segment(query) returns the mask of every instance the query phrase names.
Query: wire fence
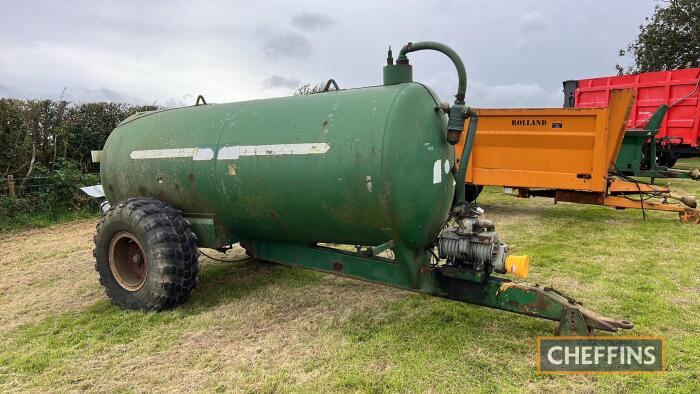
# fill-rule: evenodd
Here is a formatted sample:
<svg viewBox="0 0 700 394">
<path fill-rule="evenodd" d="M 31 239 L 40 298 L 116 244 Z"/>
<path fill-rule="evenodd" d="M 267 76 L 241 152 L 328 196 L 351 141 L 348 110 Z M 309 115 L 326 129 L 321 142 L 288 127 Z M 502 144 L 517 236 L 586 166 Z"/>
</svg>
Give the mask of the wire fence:
<svg viewBox="0 0 700 394">
<path fill-rule="evenodd" d="M 25 177 L 15 178 L 11 176 L 0 177 L 0 195 L 7 197 L 20 197 L 45 194 L 59 187 L 71 186 L 77 188 L 87 185 L 79 185 L 61 177 L 53 176 L 45 176 Z M 84 175 L 99 177 L 99 173 L 88 173 Z"/>
</svg>

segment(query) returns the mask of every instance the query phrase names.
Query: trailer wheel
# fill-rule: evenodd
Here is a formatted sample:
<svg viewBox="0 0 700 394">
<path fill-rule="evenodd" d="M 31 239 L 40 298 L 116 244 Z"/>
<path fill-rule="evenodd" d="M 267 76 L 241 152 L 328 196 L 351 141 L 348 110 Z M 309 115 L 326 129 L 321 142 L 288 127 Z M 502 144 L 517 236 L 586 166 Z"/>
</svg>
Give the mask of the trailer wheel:
<svg viewBox="0 0 700 394">
<path fill-rule="evenodd" d="M 660 152 L 658 161 L 660 165 L 670 168 L 672 168 L 676 163 L 678 159 L 678 154 L 671 152 Z"/>
<path fill-rule="evenodd" d="M 467 183 L 466 185 L 465 183 L 465 200 L 470 203 L 474 203 L 482 191 L 484 186 L 480 185 L 476 185 Z"/>
<path fill-rule="evenodd" d="M 158 200 L 147 198 L 131 198 L 112 207 L 97 225 L 97 232 L 94 238 L 95 248 L 93 252 L 96 259 L 95 268 L 107 295 L 114 303 L 124 308 L 137 310 L 156 311 L 176 306 L 184 302 L 197 284 L 199 252 L 196 243 L 196 237 L 192 232 L 189 224 L 177 210 Z"/>
</svg>

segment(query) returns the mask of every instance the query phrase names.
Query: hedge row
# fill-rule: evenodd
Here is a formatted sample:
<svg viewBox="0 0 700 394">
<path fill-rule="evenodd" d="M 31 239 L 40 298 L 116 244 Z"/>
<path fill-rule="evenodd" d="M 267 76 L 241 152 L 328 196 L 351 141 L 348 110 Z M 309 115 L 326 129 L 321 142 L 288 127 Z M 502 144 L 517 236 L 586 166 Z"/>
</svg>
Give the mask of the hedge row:
<svg viewBox="0 0 700 394">
<path fill-rule="evenodd" d="M 137 106 L 115 103 L 91 103 L 73 104 L 62 101 L 40 100 L 0 99 L 0 172 L 0 176 L 13 175 L 17 178 L 30 178 L 38 167 L 54 169 L 61 160 L 75 162 L 83 172 L 96 172 L 99 168 L 91 162 L 90 150 L 101 149 L 109 134 L 121 120 L 137 112 L 156 109 L 151 106 Z"/>
<path fill-rule="evenodd" d="M 94 203 L 79 191 L 79 187 L 98 183 L 98 165 L 91 162 L 91 150 L 101 149 L 110 133 L 120 121 L 137 112 L 157 109 L 151 106 L 137 106 L 115 103 L 86 103 L 76 104 L 63 101 L 8 99 L 0 99 L 0 192 L 0 232 L 18 226 L 12 220 L 34 215 L 57 217 L 69 212 L 83 212 L 96 209 Z M 10 198 L 8 188 L 8 175 L 15 177 L 15 198 Z"/>
</svg>

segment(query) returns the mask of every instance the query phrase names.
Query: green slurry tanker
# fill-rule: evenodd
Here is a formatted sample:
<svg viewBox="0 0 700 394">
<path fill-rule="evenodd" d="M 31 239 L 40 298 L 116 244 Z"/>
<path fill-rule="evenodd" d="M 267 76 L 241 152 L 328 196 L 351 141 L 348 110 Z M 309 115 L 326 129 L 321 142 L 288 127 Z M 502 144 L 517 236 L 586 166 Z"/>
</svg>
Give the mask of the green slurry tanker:
<svg viewBox="0 0 700 394">
<path fill-rule="evenodd" d="M 221 249 L 239 242 L 253 259 L 297 266 L 559 322 L 558 334 L 591 335 L 595 330 L 614 331 L 631 328 L 632 323 L 606 318 L 583 308 L 581 304 L 553 289 L 511 280 L 495 275 L 509 273 L 525 278 L 528 267 L 528 256 L 508 256 L 508 248 L 495 231 L 494 223 L 481 217 L 483 210 L 464 201 L 464 179 L 479 119 L 464 101 L 467 82 L 463 62 L 451 48 L 436 42 L 421 42 L 404 45 L 395 63 L 390 49 L 380 86 L 328 91 L 318 94 L 222 104 L 205 104 L 136 114 L 120 123 L 94 158 L 101 163 L 101 186 L 87 187 L 89 194 L 101 199 L 104 215 L 97 228 L 94 253 L 100 280 L 113 302 L 125 308 L 156 311 L 182 304 L 197 284 L 199 248 Z M 421 50 L 435 50 L 448 56 L 456 66 L 459 82 L 454 104 L 442 103 L 430 87 L 414 81 L 407 54 Z M 463 153 L 456 167 L 454 145 L 459 141 L 467 118 L 471 119 Z M 335 248 L 337 244 L 355 246 L 355 252 Z"/>
</svg>

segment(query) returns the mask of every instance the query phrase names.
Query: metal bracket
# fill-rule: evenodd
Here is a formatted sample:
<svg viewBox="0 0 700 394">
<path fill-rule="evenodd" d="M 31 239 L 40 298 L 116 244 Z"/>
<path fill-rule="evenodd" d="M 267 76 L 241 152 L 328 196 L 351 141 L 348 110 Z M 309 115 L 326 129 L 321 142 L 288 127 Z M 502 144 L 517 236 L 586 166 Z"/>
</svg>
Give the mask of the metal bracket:
<svg viewBox="0 0 700 394">
<path fill-rule="evenodd" d="M 584 317 L 580 310 L 576 308 L 566 308 L 563 314 L 557 331 L 557 335 L 564 336 L 587 336 L 592 334 L 587 325 Z"/>
</svg>

